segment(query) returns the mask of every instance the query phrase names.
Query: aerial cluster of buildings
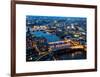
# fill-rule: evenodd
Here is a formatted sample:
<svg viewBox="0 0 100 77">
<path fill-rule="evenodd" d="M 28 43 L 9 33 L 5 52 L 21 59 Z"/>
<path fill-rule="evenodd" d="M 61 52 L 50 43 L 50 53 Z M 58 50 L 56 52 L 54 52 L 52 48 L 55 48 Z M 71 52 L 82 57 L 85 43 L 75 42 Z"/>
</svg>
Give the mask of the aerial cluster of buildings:
<svg viewBox="0 0 100 77">
<path fill-rule="evenodd" d="M 47 30 L 48 28 L 49 27 L 44 25 L 40 26 L 38 25 L 39 26 L 35 25 L 32 27 L 33 32 L 34 31 L 41 30 Z"/>
</svg>

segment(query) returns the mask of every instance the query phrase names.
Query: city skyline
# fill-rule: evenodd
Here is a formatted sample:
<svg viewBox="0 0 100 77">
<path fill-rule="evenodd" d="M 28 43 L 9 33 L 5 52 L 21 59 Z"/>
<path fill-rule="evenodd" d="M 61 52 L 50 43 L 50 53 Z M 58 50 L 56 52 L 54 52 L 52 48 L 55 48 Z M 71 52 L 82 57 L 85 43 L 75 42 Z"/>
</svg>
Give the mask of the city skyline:
<svg viewBox="0 0 100 77">
<path fill-rule="evenodd" d="M 26 24 L 33 24 L 33 25 L 37 25 L 38 26 L 38 25 L 46 25 L 47 24 L 53 23 L 54 20 L 55 20 L 61 23 L 61 22 L 64 22 L 64 23 L 67 26 L 67 25 L 70 25 L 72 22 L 73 24 L 77 24 L 78 23 L 80 26 L 86 26 L 87 23 L 87 18 L 86 17 L 63 17 L 63 16 L 60 16 L 60 17 L 59 16 L 32 16 L 32 15 L 28 15 L 26 16 L 26 21 L 27 23 Z M 33 23 L 32 21 L 34 21 Z M 38 21 L 37 23 L 36 21 Z M 63 24 L 63 23 L 62 24 Z M 31 25 L 30 25 L 31 26 Z M 48 26 L 49 26 L 49 25 Z"/>
<path fill-rule="evenodd" d="M 54 16 L 37 16 L 27 15 L 26 18 L 26 61 L 44 61 L 61 60 L 73 60 L 86 59 L 87 49 L 87 38 L 86 40 L 87 32 L 87 18 L 83 17 L 70 17 Z"/>
</svg>

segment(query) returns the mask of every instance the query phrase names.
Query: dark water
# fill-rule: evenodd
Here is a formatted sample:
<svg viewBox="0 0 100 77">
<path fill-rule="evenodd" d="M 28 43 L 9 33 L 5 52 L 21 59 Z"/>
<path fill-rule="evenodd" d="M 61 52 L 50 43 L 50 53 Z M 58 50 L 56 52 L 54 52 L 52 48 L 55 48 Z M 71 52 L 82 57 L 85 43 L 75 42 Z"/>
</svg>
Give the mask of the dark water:
<svg viewBox="0 0 100 77">
<path fill-rule="evenodd" d="M 60 38 L 57 36 L 53 34 L 47 33 L 42 32 L 44 31 L 34 31 L 36 32 L 31 33 L 39 37 L 45 37 L 49 43 L 50 42 L 60 41 Z"/>
<path fill-rule="evenodd" d="M 60 52 L 55 51 L 57 52 L 54 52 L 54 55 L 53 53 L 49 54 L 48 55 L 41 58 L 40 61 L 45 61 L 58 60 L 75 60 L 86 59 L 86 52 L 78 51 L 75 52 L 77 53 L 67 53 L 62 51 Z"/>
<path fill-rule="evenodd" d="M 32 60 L 27 59 L 27 61 L 48 61 L 61 60 L 75 60 L 86 59 L 87 58 L 86 53 L 86 51 L 81 50 L 83 51 L 77 50 L 70 50 L 68 49 L 67 51 L 63 49 L 64 50 L 53 51 L 44 56 L 42 55 L 35 55 L 36 53 L 35 52 L 33 53 L 32 49 L 30 52 L 32 52 L 32 54 L 30 54 L 32 58 Z M 29 53 L 29 51 L 27 52 Z"/>
</svg>

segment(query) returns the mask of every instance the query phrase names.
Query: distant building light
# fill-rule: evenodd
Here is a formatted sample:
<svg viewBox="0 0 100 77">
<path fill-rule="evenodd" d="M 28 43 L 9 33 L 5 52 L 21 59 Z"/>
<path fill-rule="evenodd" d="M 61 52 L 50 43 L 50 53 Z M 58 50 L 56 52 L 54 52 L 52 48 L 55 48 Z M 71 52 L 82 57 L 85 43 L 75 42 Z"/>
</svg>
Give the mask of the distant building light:
<svg viewBox="0 0 100 77">
<path fill-rule="evenodd" d="M 80 36 L 75 34 L 74 37 L 78 37 Z"/>
</svg>

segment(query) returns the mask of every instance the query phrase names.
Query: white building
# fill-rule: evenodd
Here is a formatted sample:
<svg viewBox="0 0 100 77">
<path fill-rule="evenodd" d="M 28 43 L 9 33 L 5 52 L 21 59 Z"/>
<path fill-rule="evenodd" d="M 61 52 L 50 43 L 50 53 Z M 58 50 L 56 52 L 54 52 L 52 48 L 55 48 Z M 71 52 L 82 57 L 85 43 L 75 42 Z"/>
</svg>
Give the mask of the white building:
<svg viewBox="0 0 100 77">
<path fill-rule="evenodd" d="M 48 26 L 33 26 L 32 29 L 33 31 L 40 30 L 47 30 L 48 28 Z"/>
</svg>

